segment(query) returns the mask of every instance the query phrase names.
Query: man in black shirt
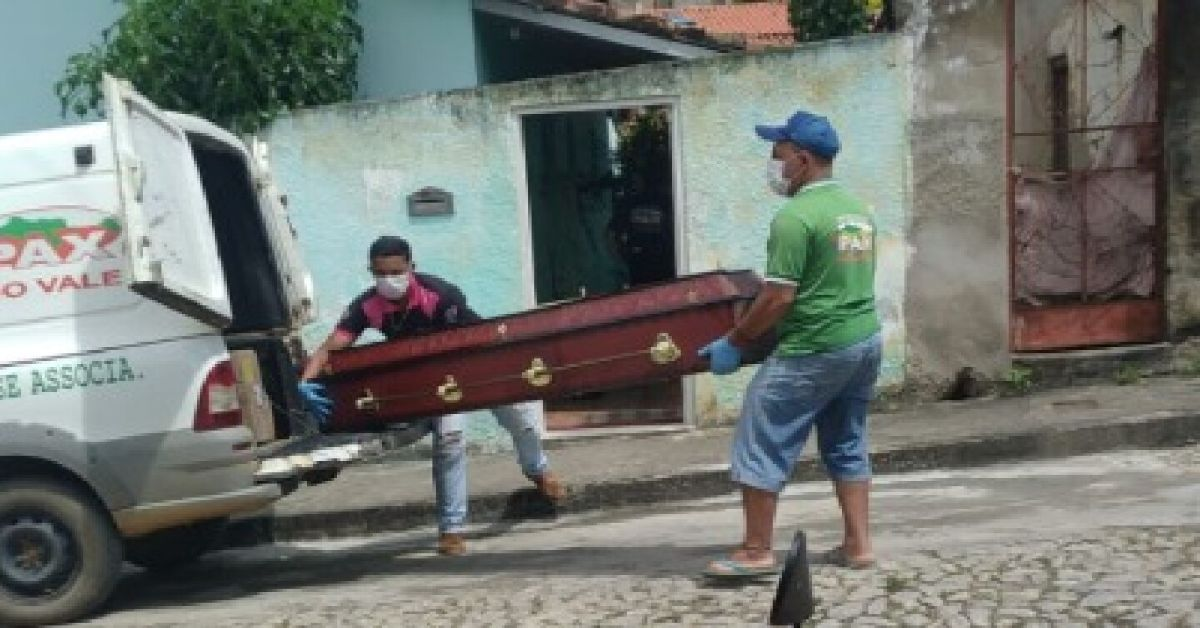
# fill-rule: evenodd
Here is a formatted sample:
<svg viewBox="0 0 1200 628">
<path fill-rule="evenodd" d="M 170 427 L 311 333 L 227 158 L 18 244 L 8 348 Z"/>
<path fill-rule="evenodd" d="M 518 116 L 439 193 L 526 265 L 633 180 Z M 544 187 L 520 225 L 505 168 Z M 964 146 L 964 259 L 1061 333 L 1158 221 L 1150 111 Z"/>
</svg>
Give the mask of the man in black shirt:
<svg viewBox="0 0 1200 628">
<path fill-rule="evenodd" d="M 370 249 L 370 269 L 376 284 L 353 301 L 331 334 L 309 359 L 302 376 L 301 392 L 310 408 L 323 420 L 333 408 L 320 385 L 309 380 L 317 377 L 328 361 L 329 352 L 352 346 L 367 328 L 377 329 L 389 340 L 471 324 L 482 320 L 469 306 L 461 290 L 451 283 L 435 276 L 415 272 L 409 242 L 394 236 L 385 236 L 375 240 Z M 434 437 L 433 477 L 439 517 L 439 554 L 458 555 L 466 552 L 463 535 L 467 514 L 466 446 L 464 435 L 466 414 L 454 414 L 423 420 L 418 427 Z M 547 498 L 557 502 L 565 497 L 565 488 L 555 475 L 547 470 L 548 460 L 542 448 L 535 406 L 527 403 L 492 408 L 492 413 L 512 437 L 522 471 Z"/>
</svg>

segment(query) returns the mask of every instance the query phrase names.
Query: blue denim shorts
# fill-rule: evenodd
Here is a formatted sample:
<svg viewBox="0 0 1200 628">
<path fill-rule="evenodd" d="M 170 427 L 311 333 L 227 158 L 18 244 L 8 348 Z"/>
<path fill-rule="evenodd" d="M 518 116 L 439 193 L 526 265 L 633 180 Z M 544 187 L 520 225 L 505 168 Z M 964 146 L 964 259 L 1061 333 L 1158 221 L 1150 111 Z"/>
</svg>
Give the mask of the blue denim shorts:
<svg viewBox="0 0 1200 628">
<path fill-rule="evenodd" d="M 732 446 L 731 473 L 733 482 L 771 492 L 781 491 L 802 451 L 814 424 L 817 429 L 819 451 L 828 474 L 836 481 L 859 481 L 869 479 L 871 472 L 868 450 L 866 420 L 868 405 L 873 396 L 881 359 L 881 339 L 876 334 L 866 340 L 830 352 L 794 357 L 771 356 L 758 370 L 747 390 Z"/>
</svg>

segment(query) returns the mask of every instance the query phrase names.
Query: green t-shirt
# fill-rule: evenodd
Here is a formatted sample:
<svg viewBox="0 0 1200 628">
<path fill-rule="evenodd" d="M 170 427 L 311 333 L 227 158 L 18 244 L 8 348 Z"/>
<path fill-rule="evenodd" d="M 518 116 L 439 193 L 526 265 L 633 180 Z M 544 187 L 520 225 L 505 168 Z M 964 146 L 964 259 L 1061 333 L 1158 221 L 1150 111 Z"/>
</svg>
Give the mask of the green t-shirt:
<svg viewBox="0 0 1200 628">
<path fill-rule="evenodd" d="M 880 329 L 874 295 L 874 276 L 876 261 L 874 220 L 864 204 L 849 194 L 839 182 L 827 180 L 805 186 L 780 209 L 770 226 L 766 281 L 796 285 L 796 299 L 791 310 L 780 323 L 777 355 L 792 356 L 825 352 L 847 346 L 865 339 Z"/>
</svg>

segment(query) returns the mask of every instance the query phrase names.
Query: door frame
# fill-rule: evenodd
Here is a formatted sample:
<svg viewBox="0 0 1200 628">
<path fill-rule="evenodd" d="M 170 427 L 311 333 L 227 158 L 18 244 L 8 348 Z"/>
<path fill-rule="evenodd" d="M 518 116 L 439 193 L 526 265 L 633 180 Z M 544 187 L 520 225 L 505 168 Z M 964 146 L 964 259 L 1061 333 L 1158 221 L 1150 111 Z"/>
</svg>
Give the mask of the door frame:
<svg viewBox="0 0 1200 628">
<path fill-rule="evenodd" d="M 513 179 L 516 185 L 521 251 L 521 273 L 524 290 L 522 297 L 525 308 L 537 307 L 531 208 L 529 193 L 528 168 L 523 121 L 528 116 L 613 110 L 652 106 L 666 107 L 669 121 L 674 229 L 676 274 L 688 273 L 688 249 L 685 237 L 688 219 L 685 189 L 683 183 L 683 144 L 680 126 L 680 98 L 676 96 L 658 96 L 654 97 L 580 101 L 555 104 L 514 106 L 510 111 L 509 120 L 513 154 Z M 697 425 L 696 416 L 695 383 L 692 377 L 685 377 L 681 380 L 683 404 L 683 422 L 678 426 L 653 425 L 629 427 L 594 428 L 583 431 L 561 431 L 553 434 L 559 437 L 574 437 L 587 434 L 637 433 L 692 428 Z"/>
</svg>

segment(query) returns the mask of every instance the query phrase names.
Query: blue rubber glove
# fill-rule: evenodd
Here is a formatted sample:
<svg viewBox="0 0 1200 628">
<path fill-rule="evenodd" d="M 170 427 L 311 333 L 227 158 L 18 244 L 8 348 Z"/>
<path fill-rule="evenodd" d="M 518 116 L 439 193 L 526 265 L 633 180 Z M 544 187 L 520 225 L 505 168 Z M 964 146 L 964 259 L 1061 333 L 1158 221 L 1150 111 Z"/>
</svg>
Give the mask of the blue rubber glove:
<svg viewBox="0 0 1200 628">
<path fill-rule="evenodd" d="M 731 343 L 727 337 L 722 337 L 701 348 L 698 355 L 709 359 L 711 372 L 717 375 L 726 375 L 737 371 L 741 364 L 742 355 L 740 350 Z"/>
<path fill-rule="evenodd" d="M 317 418 L 319 424 L 323 427 L 327 424 L 329 417 L 332 413 L 333 401 L 329 398 L 326 387 L 318 382 L 300 382 L 298 388 L 307 410 Z"/>
</svg>

